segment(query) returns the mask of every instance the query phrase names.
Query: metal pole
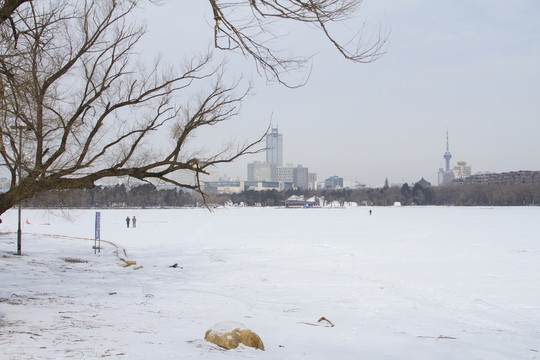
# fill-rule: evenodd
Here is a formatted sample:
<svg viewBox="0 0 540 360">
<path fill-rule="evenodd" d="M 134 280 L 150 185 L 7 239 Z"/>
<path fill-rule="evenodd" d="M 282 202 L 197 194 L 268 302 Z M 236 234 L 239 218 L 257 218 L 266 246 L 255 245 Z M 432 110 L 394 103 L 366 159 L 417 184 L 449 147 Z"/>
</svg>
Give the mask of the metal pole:
<svg viewBox="0 0 540 360">
<path fill-rule="evenodd" d="M 21 237 L 22 233 L 21 228 L 21 205 L 19 202 L 18 207 L 18 221 L 17 240 L 17 255 L 21 255 L 21 249 L 22 245 Z"/>
<path fill-rule="evenodd" d="M 22 242 L 21 219 L 21 202 L 19 202 L 18 207 L 18 220 L 17 243 L 17 255 L 21 255 Z M 19 143 L 18 166 L 18 183 L 20 186 L 21 182 L 22 174 L 21 168 L 22 162 L 22 129 L 20 126 L 18 130 L 19 132 Z"/>
</svg>

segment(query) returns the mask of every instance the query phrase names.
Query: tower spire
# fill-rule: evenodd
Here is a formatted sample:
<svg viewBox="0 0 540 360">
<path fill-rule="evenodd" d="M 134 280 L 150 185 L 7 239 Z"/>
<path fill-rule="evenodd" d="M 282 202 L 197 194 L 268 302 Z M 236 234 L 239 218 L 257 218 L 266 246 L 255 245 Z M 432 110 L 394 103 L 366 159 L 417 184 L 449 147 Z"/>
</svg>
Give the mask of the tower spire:
<svg viewBox="0 0 540 360">
<path fill-rule="evenodd" d="M 449 145 L 448 134 L 448 130 L 447 128 L 446 135 L 446 151 L 443 156 L 446 162 L 446 164 L 445 171 L 448 172 L 450 171 L 450 160 L 452 157 L 451 153 L 449 151 Z"/>
</svg>

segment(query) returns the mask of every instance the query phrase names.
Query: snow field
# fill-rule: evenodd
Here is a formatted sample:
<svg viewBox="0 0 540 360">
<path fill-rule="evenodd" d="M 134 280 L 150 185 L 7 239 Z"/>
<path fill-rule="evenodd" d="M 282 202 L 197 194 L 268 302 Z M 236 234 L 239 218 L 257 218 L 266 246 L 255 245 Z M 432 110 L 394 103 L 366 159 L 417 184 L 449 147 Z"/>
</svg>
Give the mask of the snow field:
<svg viewBox="0 0 540 360">
<path fill-rule="evenodd" d="M 291 359 L 540 359 L 540 231 L 538 207 L 489 208 L 431 207 L 374 208 L 372 217 L 365 207 L 342 209 L 300 209 L 244 208 L 218 209 L 211 213 L 203 209 L 133 209 L 101 210 L 101 237 L 119 247 L 104 243 L 100 255 L 92 249 L 94 233 L 94 210 L 70 210 L 70 222 L 55 211 L 24 210 L 23 249 L 23 257 L 11 255 L 16 248 L 16 210 L 3 214 L 0 239 L 0 358 L 15 359 L 99 358 L 104 357 L 133 359 L 220 358 Z M 243 349 L 224 351 L 203 341 L 205 331 L 220 321 L 239 321 L 261 336 L 266 350 Z M 136 266 L 122 267 L 116 251 L 123 257 L 123 248 Z M 137 229 L 126 229 L 125 217 L 137 215 Z M 316 321 L 323 316 L 336 326 L 326 327 Z"/>
</svg>

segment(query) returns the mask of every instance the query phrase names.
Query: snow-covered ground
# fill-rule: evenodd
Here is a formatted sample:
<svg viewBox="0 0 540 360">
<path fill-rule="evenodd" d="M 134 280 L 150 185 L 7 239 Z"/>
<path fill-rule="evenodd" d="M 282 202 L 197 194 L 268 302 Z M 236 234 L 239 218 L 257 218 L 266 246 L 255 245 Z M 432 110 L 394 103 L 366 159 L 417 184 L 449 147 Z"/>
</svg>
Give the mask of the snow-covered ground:
<svg viewBox="0 0 540 360">
<path fill-rule="evenodd" d="M 101 238 L 116 245 L 102 242 L 102 252 L 94 255 L 94 210 L 74 210 L 67 213 L 23 210 L 23 257 L 16 256 L 16 210 L 3 214 L 0 229 L 0 359 L 88 359 L 101 358 L 136 359 L 247 359 L 540 359 L 540 207 L 486 208 L 436 207 L 375 207 L 371 216 L 366 207 L 344 209 L 295 209 L 249 208 L 218 209 L 211 213 L 203 209 L 153 210 L 101 210 Z M 247 348 L 225 351 L 202 340 L 209 327 L 221 321 L 239 321 L 262 337 L 266 351 Z M 137 228 L 126 228 L 125 217 L 137 215 Z M 119 257 L 137 263 L 124 268 Z M 323 316 L 336 326 L 332 327 L 326 322 L 317 322 Z"/>
</svg>

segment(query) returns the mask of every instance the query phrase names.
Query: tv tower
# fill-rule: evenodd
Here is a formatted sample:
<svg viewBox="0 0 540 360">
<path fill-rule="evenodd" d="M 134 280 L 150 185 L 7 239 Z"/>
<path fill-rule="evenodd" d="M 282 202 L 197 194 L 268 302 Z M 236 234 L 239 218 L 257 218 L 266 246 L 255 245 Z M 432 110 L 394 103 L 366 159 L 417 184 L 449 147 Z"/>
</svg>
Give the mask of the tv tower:
<svg viewBox="0 0 540 360">
<path fill-rule="evenodd" d="M 449 150 L 448 131 L 447 129 L 446 134 L 446 151 L 443 156 L 446 162 L 446 166 L 445 171 L 448 172 L 450 171 L 450 160 L 452 157 L 451 152 L 450 154 Z"/>
</svg>

